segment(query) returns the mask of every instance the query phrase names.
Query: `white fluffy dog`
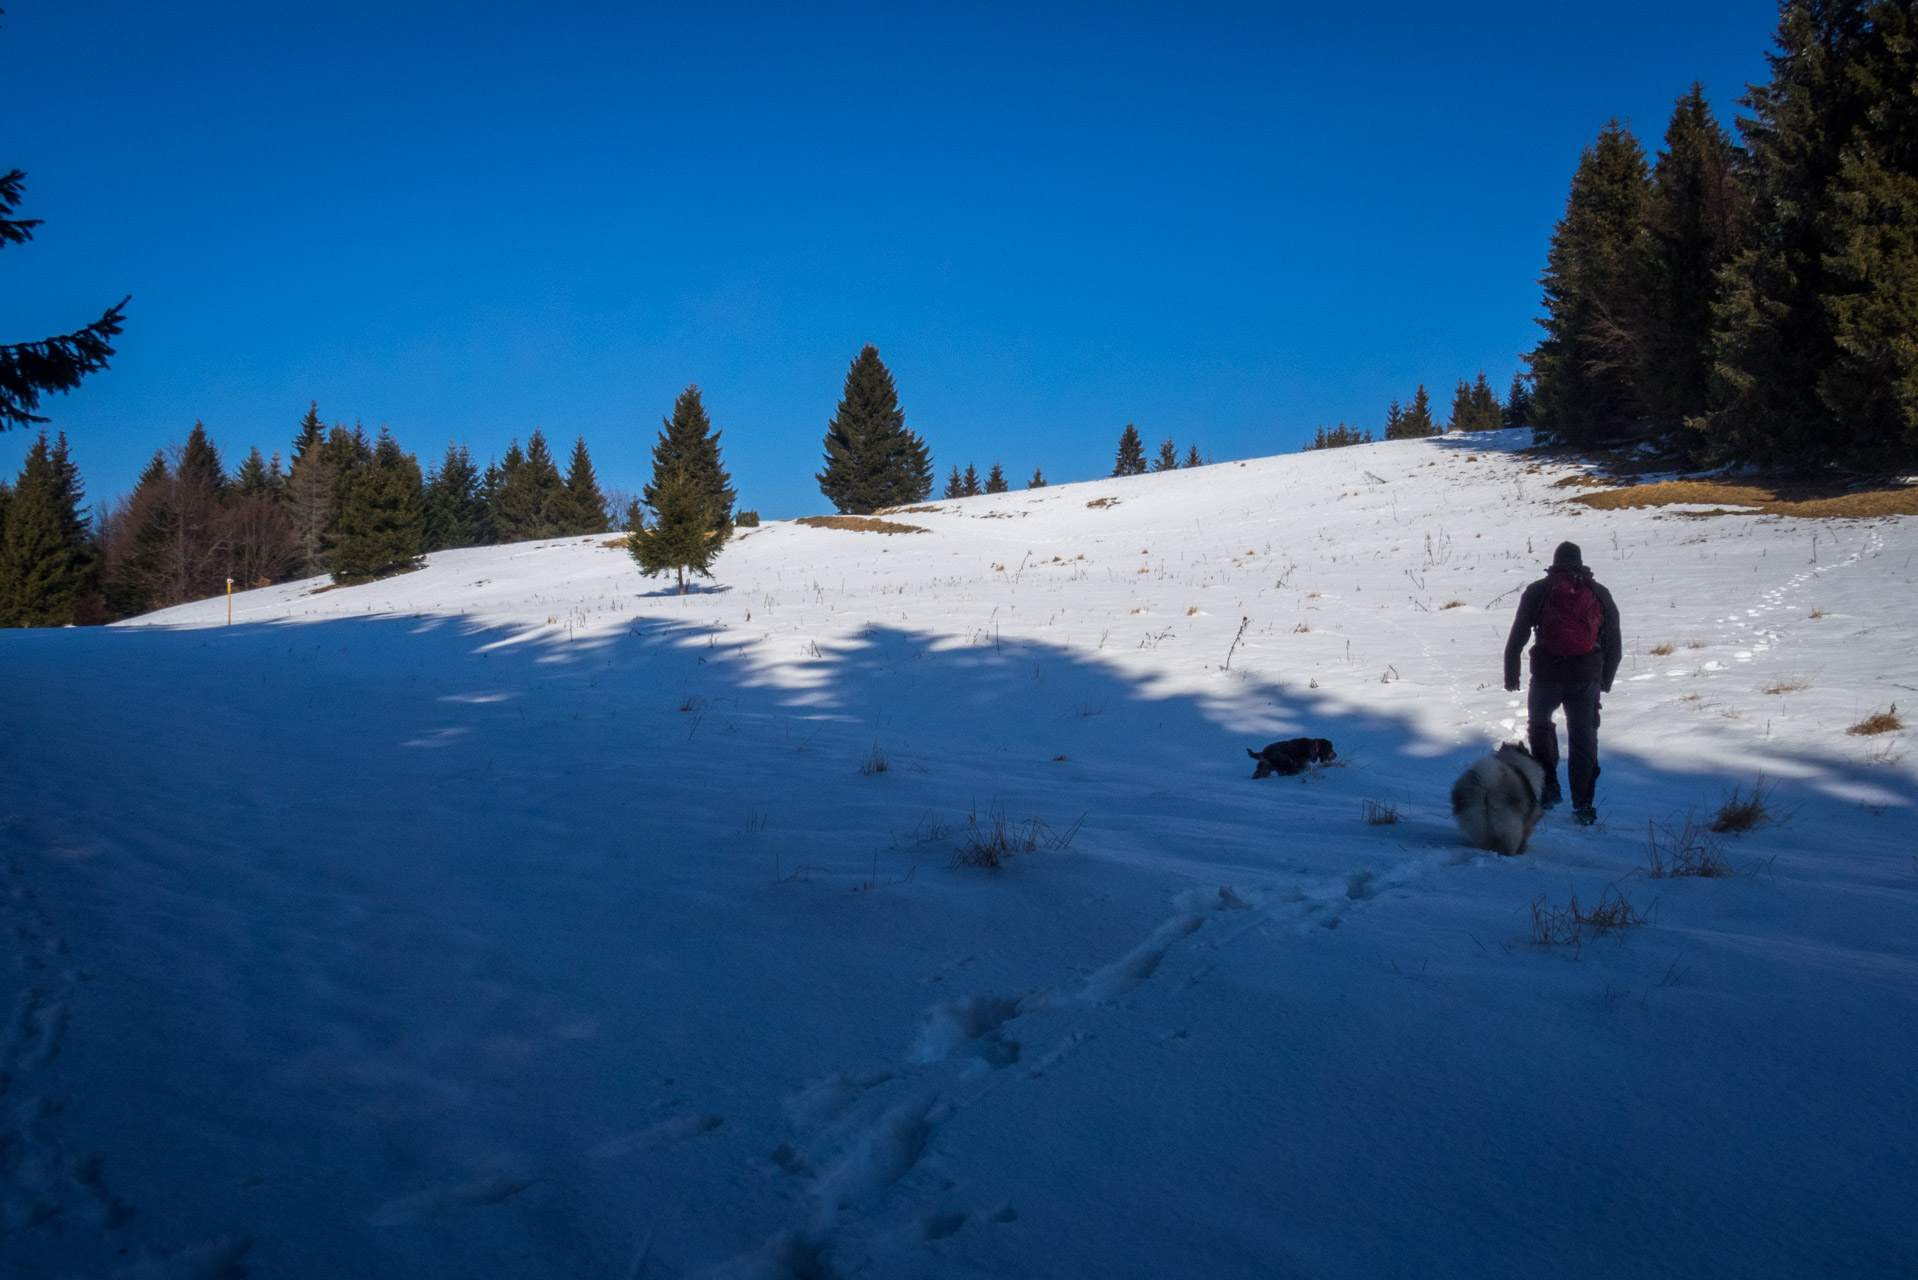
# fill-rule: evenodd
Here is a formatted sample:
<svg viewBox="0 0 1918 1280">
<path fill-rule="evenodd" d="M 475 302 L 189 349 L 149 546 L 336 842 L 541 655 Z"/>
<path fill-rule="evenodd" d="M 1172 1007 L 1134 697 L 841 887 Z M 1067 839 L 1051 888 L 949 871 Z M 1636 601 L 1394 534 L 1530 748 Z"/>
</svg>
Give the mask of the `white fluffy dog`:
<svg viewBox="0 0 1918 1280">
<path fill-rule="evenodd" d="M 1476 847 L 1505 856 L 1521 855 L 1544 812 L 1539 799 L 1544 783 L 1544 770 L 1523 746 L 1506 744 L 1471 764 L 1455 783 L 1451 795 L 1454 817 L 1469 841 Z"/>
</svg>

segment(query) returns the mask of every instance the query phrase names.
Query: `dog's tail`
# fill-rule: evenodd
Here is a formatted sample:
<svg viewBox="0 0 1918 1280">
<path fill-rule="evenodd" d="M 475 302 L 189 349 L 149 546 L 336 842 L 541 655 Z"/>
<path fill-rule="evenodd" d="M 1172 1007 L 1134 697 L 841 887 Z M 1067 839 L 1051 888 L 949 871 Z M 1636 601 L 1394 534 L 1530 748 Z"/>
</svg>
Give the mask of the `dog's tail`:
<svg viewBox="0 0 1918 1280">
<path fill-rule="evenodd" d="M 1258 752 L 1248 749 L 1247 750 L 1247 755 L 1255 760 L 1262 760 L 1264 757 Z"/>
</svg>

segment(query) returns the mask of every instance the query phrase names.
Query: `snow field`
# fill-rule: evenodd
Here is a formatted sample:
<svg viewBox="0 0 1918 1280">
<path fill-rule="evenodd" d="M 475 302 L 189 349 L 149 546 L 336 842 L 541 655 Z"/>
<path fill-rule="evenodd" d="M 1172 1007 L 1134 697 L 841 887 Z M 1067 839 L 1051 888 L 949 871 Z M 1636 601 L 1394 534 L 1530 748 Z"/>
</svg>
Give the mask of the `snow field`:
<svg viewBox="0 0 1918 1280">
<path fill-rule="evenodd" d="M 1589 511 L 1498 436 L 1395 443 L 933 504 L 891 517 L 928 531 L 892 537 L 771 523 L 728 546 L 712 584 L 678 598 L 599 538 L 439 553 L 419 572 L 349 590 L 283 585 L 199 603 L 100 632 L 6 633 L 5 898 L 17 999 L 0 1052 L 0 1256 L 21 1275 L 1168 1275 L 1899 1274 L 1912 1268 L 1915 830 L 1903 736 L 1852 738 L 1843 729 L 1915 687 L 1910 523 Z M 1444 797 L 1460 767 L 1523 721 L 1498 667 L 1515 594 L 1571 536 L 1621 603 L 1629 658 L 1605 707 L 1598 830 L 1548 818 L 1525 859 L 1491 859 L 1460 845 Z M 1737 878 L 1643 881 L 1645 833 L 1763 776 L 1790 817 L 1728 843 Z M 1530 902 L 1595 901 L 1615 884 L 1655 921 L 1570 948 L 1531 945 Z M 952 868 L 969 814 L 1079 832 L 990 872 Z M 1245 749 L 1304 732 L 1338 744 L 1337 767 L 1254 784 Z M 1396 805 L 1398 824 L 1364 824 L 1364 800 Z"/>
</svg>

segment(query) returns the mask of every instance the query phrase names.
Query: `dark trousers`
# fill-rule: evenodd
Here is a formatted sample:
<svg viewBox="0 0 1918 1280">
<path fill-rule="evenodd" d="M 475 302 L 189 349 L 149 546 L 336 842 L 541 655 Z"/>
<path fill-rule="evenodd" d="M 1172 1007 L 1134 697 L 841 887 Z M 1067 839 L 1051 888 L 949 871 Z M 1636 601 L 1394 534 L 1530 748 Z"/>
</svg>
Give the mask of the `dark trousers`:
<svg viewBox="0 0 1918 1280">
<path fill-rule="evenodd" d="M 1564 707 L 1568 742 L 1570 798 L 1575 806 L 1592 804 L 1599 770 L 1597 759 L 1597 733 L 1600 721 L 1600 693 L 1597 681 L 1552 681 L 1533 678 L 1528 691 L 1528 734 L 1531 753 L 1550 778 L 1555 778 L 1560 753 L 1553 716 L 1558 707 Z"/>
</svg>

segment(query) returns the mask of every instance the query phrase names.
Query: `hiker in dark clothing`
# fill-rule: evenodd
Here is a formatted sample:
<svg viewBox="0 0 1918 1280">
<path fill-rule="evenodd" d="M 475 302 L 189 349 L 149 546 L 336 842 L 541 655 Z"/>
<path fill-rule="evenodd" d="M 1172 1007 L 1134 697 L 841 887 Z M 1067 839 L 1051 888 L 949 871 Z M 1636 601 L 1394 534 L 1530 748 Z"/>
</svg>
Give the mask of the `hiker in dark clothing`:
<svg viewBox="0 0 1918 1280">
<path fill-rule="evenodd" d="M 1531 651 L 1531 682 L 1528 697 L 1529 750 L 1547 774 L 1542 803 L 1549 809 L 1563 798 L 1557 778 L 1558 742 L 1553 716 L 1561 705 L 1565 710 L 1569 756 L 1568 771 L 1575 818 L 1581 826 L 1596 821 L 1597 740 L 1601 693 L 1609 693 L 1622 657 L 1621 617 L 1609 591 L 1595 581 L 1575 543 L 1560 543 L 1546 577 L 1525 588 L 1505 650 L 1505 687 L 1510 692 L 1520 689 L 1520 656 L 1528 639 L 1538 636 Z"/>
</svg>

